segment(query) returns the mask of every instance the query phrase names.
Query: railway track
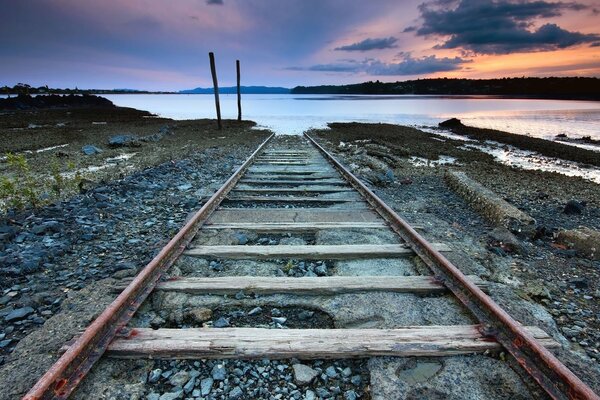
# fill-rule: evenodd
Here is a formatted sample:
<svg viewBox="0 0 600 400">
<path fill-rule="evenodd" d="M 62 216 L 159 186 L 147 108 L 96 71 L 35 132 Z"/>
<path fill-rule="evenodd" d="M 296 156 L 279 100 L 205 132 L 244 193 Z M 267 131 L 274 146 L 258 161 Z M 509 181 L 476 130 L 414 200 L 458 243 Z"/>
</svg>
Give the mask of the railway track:
<svg viewBox="0 0 600 400">
<path fill-rule="evenodd" d="M 549 397 L 557 399 L 600 399 L 596 394 L 553 356 L 549 349 L 559 345 L 540 328 L 523 326 L 514 320 L 485 294 L 486 283 L 477 277 L 464 275 L 442 255 L 452 249 L 447 244 L 428 242 L 310 137 L 290 146 L 266 140 L 145 268 L 125 286 L 113 303 L 68 347 L 63 355 L 26 395 L 25 399 L 63 399 L 69 396 L 101 357 L 130 359 L 323 359 L 366 358 L 380 356 L 413 357 L 439 357 L 507 351 L 529 376 Z M 295 296 L 297 302 L 308 305 L 336 296 L 364 296 L 369 293 L 388 293 L 408 299 L 407 308 L 421 296 L 442 296 L 440 302 L 460 303 L 471 315 L 458 320 L 473 323 L 398 326 L 402 321 L 383 328 L 372 321 L 334 324 L 337 329 L 285 328 L 286 319 L 273 315 L 270 327 L 228 327 L 230 320 L 221 321 L 222 328 L 191 323 L 168 324 L 164 321 L 155 326 L 134 315 L 150 295 L 160 297 L 159 305 L 184 299 L 189 303 L 210 296 L 233 299 L 238 307 L 275 302 L 283 296 Z M 429 274 L 423 274 L 414 266 L 416 258 L 429 268 Z M 397 302 L 378 306 L 397 307 Z M 229 243 L 233 236 L 237 244 Z"/>
</svg>

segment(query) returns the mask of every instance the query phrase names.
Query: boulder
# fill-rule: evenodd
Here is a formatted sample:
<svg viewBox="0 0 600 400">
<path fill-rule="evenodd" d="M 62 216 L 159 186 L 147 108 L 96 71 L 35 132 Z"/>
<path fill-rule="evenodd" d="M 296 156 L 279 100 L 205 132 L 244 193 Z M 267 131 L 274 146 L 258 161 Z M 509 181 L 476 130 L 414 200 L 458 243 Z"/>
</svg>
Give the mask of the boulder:
<svg viewBox="0 0 600 400">
<path fill-rule="evenodd" d="M 81 149 L 84 155 L 92 155 L 101 153 L 102 151 L 101 149 L 95 146 L 91 145 L 84 145 Z"/>
<path fill-rule="evenodd" d="M 460 120 L 456 118 L 452 118 L 445 121 L 439 123 L 438 126 L 442 128 L 449 128 L 449 129 L 453 128 L 462 127 L 464 126 Z"/>
<path fill-rule="evenodd" d="M 110 136 L 108 143 L 109 147 L 113 148 L 124 147 L 138 147 L 141 145 L 139 139 L 136 135 L 126 134 L 119 134 L 121 135 Z"/>
<path fill-rule="evenodd" d="M 563 230 L 559 232 L 557 240 L 561 243 L 566 245 L 574 249 L 579 253 L 589 258 L 596 260 L 600 260 L 600 232 L 586 227 L 579 227 L 581 228 L 570 230 Z"/>
</svg>

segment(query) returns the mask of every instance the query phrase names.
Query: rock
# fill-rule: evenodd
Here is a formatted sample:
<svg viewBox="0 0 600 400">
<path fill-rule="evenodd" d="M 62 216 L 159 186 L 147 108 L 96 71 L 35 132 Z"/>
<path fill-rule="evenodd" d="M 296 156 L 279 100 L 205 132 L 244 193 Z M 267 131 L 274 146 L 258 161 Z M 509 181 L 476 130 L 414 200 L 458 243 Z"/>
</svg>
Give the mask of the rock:
<svg viewBox="0 0 600 400">
<path fill-rule="evenodd" d="M 330 366 L 325 370 L 325 374 L 330 378 L 334 378 L 338 375 L 336 370 L 334 366 Z"/>
<path fill-rule="evenodd" d="M 321 264 L 316 267 L 314 271 L 319 276 L 326 276 L 327 274 L 327 269 L 325 265 L 323 264 Z"/>
<path fill-rule="evenodd" d="M 301 385 L 305 385 L 310 383 L 315 377 L 319 375 L 319 372 L 306 365 L 302 364 L 294 364 L 292 366 L 294 374 L 294 380 L 296 384 Z"/>
<path fill-rule="evenodd" d="M 311 390 L 307 390 L 305 393 L 304 399 L 307 400 L 315 400 L 316 396 L 315 392 Z"/>
<path fill-rule="evenodd" d="M 565 244 L 573 248 L 580 253 L 591 259 L 600 260 L 600 232 L 584 227 L 579 227 L 581 228 L 570 230 L 563 230 L 559 232 L 557 240 L 561 243 Z"/>
<path fill-rule="evenodd" d="M 283 317 L 271 317 L 271 319 L 274 323 L 279 324 L 284 324 L 287 320 L 287 318 Z"/>
<path fill-rule="evenodd" d="M 234 244 L 240 245 L 244 245 L 248 243 L 248 238 L 246 234 L 237 232 L 233 235 L 234 237 Z"/>
<path fill-rule="evenodd" d="M 193 390 L 196 383 L 196 377 L 192 378 L 185 384 L 183 388 L 185 393 L 189 393 Z"/>
<path fill-rule="evenodd" d="M 585 202 L 579 202 L 575 200 L 569 200 L 566 204 L 563 213 L 568 215 L 572 215 L 581 214 L 583 211 L 586 204 Z"/>
<path fill-rule="evenodd" d="M 189 378 L 189 373 L 186 371 L 180 371 L 170 377 L 169 382 L 172 386 L 177 386 L 181 387 L 185 385 L 188 382 Z"/>
<path fill-rule="evenodd" d="M 226 370 L 223 364 L 217 364 L 212 368 L 211 373 L 212 379 L 217 380 L 225 380 L 226 376 Z"/>
<path fill-rule="evenodd" d="M 242 397 L 243 393 L 243 392 L 239 386 L 237 386 L 232 390 L 230 392 L 228 398 L 231 399 L 238 399 Z"/>
<path fill-rule="evenodd" d="M 109 147 L 113 148 L 124 147 L 139 147 L 140 145 L 139 139 L 136 135 L 126 134 L 120 134 L 122 135 L 117 135 L 110 137 L 108 143 Z"/>
<path fill-rule="evenodd" d="M 160 400 L 160 395 L 154 392 L 147 395 L 146 400 Z"/>
<path fill-rule="evenodd" d="M 182 399 L 183 397 L 183 390 L 180 390 L 176 392 L 172 392 L 164 393 L 164 394 L 160 396 L 159 400 L 171 400 Z"/>
<path fill-rule="evenodd" d="M 352 390 L 349 390 L 344 393 L 344 399 L 347 400 L 356 400 L 358 397 L 356 393 Z"/>
<path fill-rule="evenodd" d="M 16 230 L 14 227 L 7 225 L 3 225 L 1 226 L 0 227 L 0 242 L 6 242 L 12 239 L 16 234 Z"/>
<path fill-rule="evenodd" d="M 492 240 L 492 246 L 501 248 L 504 251 L 519 253 L 520 254 L 525 252 L 525 250 L 518 238 L 514 235 L 507 229 L 503 227 L 496 227 L 488 234 Z"/>
<path fill-rule="evenodd" d="M 192 188 L 192 185 L 188 183 L 184 184 L 177 186 L 177 189 L 180 191 L 184 191 L 188 190 Z"/>
<path fill-rule="evenodd" d="M 441 370 L 443 366 L 441 362 L 437 361 L 419 361 L 415 358 L 411 358 L 402 366 L 396 372 L 397 377 L 402 381 L 412 385 L 429 381 L 432 378 Z"/>
<path fill-rule="evenodd" d="M 587 279 L 583 277 L 579 277 L 581 278 L 573 278 L 568 280 L 569 284 L 575 287 L 576 288 L 582 289 L 587 288 L 589 284 Z"/>
<path fill-rule="evenodd" d="M 101 153 L 102 151 L 101 149 L 95 146 L 91 145 L 84 145 L 81 149 L 84 155 L 92 155 Z"/>
<path fill-rule="evenodd" d="M 305 311 L 301 311 L 298 315 L 298 318 L 301 320 L 306 320 L 311 318 L 314 316 L 314 312 L 313 311 L 309 311 L 303 310 Z"/>
<path fill-rule="evenodd" d="M 262 308 L 260 307 L 256 307 L 254 308 L 248 312 L 249 317 L 250 316 L 258 314 L 262 312 Z"/>
<path fill-rule="evenodd" d="M 151 371 L 150 372 L 148 376 L 148 382 L 152 383 L 156 383 L 159 380 L 162 373 L 162 370 L 160 369 L 155 369 Z"/>
<path fill-rule="evenodd" d="M 439 127 L 452 129 L 453 128 L 464 127 L 464 126 L 460 120 L 456 118 L 453 118 L 446 120 L 438 124 Z"/>
<path fill-rule="evenodd" d="M 206 379 L 202 379 L 200 383 L 200 387 L 201 395 L 204 396 L 208 395 L 211 391 L 213 384 L 214 380 L 211 378 L 204 378 Z"/>
<path fill-rule="evenodd" d="M 228 318 L 222 317 L 220 317 L 220 318 L 215 321 L 214 320 L 213 327 L 218 328 L 230 327 L 230 322 Z"/>
<path fill-rule="evenodd" d="M 188 317 L 191 318 L 194 322 L 198 323 L 202 323 L 208 321 L 212 318 L 212 310 L 208 308 L 195 308 L 188 311 Z"/>
<path fill-rule="evenodd" d="M 29 307 L 23 307 L 14 310 L 9 313 L 9 314 L 5 316 L 5 322 L 14 322 L 22 320 L 26 318 L 35 312 L 33 308 Z"/>
<path fill-rule="evenodd" d="M 63 227 L 63 225 L 57 221 L 51 220 L 35 226 L 31 229 L 32 234 L 33 233 L 39 235 L 47 233 L 47 232 L 54 233 L 60 232 L 60 231 Z"/>
<path fill-rule="evenodd" d="M 532 280 L 526 282 L 523 287 L 522 290 L 525 295 L 530 296 L 536 298 L 551 298 L 550 292 L 545 286 L 543 282 L 539 280 Z"/>
</svg>

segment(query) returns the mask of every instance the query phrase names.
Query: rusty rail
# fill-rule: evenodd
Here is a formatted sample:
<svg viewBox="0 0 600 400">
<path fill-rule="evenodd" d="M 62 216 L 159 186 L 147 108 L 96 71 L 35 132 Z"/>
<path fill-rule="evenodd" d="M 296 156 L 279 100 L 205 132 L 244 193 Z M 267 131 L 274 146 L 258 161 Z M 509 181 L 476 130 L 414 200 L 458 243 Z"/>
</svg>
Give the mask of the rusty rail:
<svg viewBox="0 0 600 400">
<path fill-rule="evenodd" d="M 181 254 L 213 211 L 217 208 L 254 160 L 273 136 L 272 134 L 263 142 L 223 185 L 166 245 L 154 259 L 144 267 L 134 279 L 108 307 L 87 328 L 82 334 L 29 391 L 22 399 L 27 400 L 66 399 L 81 381 L 104 352 L 113 338 L 124 328 L 142 303 L 154 288 L 164 273 Z"/>
<path fill-rule="evenodd" d="M 549 351 L 539 344 L 524 328 L 463 274 L 460 270 L 436 250 L 403 219 L 311 137 L 305 133 L 306 137 L 344 177 L 374 208 L 409 245 L 412 249 L 430 268 L 438 279 L 447 286 L 460 301 L 478 318 L 482 325 L 482 333 L 497 340 L 516 360 L 550 397 L 557 399 L 600 400 L 599 396 L 562 363 Z"/>
</svg>

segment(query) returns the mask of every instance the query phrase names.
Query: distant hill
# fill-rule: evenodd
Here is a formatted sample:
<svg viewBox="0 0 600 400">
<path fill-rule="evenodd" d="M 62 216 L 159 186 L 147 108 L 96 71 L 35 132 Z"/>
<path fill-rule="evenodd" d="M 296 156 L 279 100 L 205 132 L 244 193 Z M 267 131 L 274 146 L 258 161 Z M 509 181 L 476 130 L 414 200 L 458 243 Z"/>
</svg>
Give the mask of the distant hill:
<svg viewBox="0 0 600 400">
<path fill-rule="evenodd" d="M 291 90 L 291 94 L 330 94 L 347 95 L 351 94 L 396 95 L 408 94 L 429 95 L 490 95 L 539 98 L 600 100 L 600 78 L 586 77 L 570 77 L 524 78 L 478 79 L 451 79 L 447 78 L 431 79 L 423 79 L 400 82 L 385 83 L 380 81 L 346 85 L 298 86 Z"/>
<path fill-rule="evenodd" d="M 286 94 L 290 93 L 290 89 L 281 87 L 253 86 L 241 86 L 241 94 Z M 214 94 L 213 88 L 194 88 L 196 89 L 182 90 L 178 93 L 185 94 Z M 237 87 L 233 86 L 231 87 L 219 87 L 219 94 L 237 94 Z"/>
</svg>

